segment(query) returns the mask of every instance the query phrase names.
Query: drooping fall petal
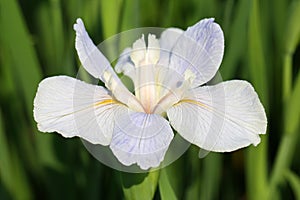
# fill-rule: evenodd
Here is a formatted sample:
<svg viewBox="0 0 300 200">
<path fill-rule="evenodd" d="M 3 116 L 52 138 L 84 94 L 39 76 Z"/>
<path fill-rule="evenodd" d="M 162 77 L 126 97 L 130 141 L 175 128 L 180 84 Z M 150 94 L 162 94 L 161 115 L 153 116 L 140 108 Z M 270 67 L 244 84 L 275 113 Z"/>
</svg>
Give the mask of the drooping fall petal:
<svg viewBox="0 0 300 200">
<path fill-rule="evenodd" d="M 257 95 L 252 86 L 247 81 L 226 81 L 213 86 L 200 87 L 193 89 L 191 94 L 172 107 L 167 111 L 168 117 L 172 126 L 187 140 L 203 149 L 211 151 L 224 152 L 233 151 L 247 146 L 251 144 L 257 145 L 260 141 L 259 134 L 265 134 L 266 132 L 267 121 L 264 109 Z"/>
<path fill-rule="evenodd" d="M 34 101 L 34 118 L 38 125 L 38 129 L 43 132 L 57 132 L 66 137 L 71 137 L 78 136 L 94 144 L 108 145 L 111 140 L 113 130 L 115 114 L 118 109 L 125 106 L 112 99 L 107 90 L 100 86 L 91 85 L 79 80 L 65 76 L 56 76 L 54 77 L 46 78 L 40 83 Z"/>
</svg>

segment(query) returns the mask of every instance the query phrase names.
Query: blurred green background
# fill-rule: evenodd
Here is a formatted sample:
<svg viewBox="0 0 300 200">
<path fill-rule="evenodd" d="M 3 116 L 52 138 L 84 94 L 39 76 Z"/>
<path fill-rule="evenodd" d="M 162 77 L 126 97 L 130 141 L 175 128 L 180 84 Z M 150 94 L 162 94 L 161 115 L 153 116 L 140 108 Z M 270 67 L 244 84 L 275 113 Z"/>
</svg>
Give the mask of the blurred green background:
<svg viewBox="0 0 300 200">
<path fill-rule="evenodd" d="M 0 199 L 153 199 L 263 199 L 300 199 L 300 139 L 299 135 L 300 99 L 300 0 L 189 0 L 185 1 L 139 0 L 63 0 L 0 0 L 0 131 Z M 33 99 L 39 82 L 45 77 L 63 74 L 75 77 L 80 64 L 77 57 L 74 46 L 75 35 L 72 26 L 77 17 L 82 17 L 92 38 L 96 44 L 121 31 L 143 26 L 174 27 L 186 28 L 205 17 L 214 17 L 221 26 L 225 35 L 225 55 L 220 69 L 223 79 L 246 79 L 253 84 L 265 107 L 268 118 L 268 132 L 258 147 L 250 147 L 231 153 L 210 153 L 205 159 L 198 159 L 198 148 L 192 146 L 180 159 L 159 172 L 147 174 L 125 174 L 109 168 L 100 163 L 89 154 L 78 138 L 66 139 L 57 134 L 44 134 L 38 132 L 33 117 Z"/>
</svg>

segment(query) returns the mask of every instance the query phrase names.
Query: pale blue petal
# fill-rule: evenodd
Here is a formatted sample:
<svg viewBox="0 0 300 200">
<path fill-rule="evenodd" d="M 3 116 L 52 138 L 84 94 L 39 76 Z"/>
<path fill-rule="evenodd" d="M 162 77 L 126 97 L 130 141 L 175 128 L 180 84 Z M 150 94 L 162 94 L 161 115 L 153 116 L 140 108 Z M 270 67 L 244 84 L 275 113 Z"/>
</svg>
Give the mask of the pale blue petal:
<svg viewBox="0 0 300 200">
<path fill-rule="evenodd" d="M 109 61 L 107 59 L 100 51 L 90 38 L 85 28 L 83 21 L 79 18 L 76 22 L 73 27 L 76 32 L 75 46 L 78 54 L 78 56 L 83 66 L 90 74 L 96 78 L 98 78 L 105 83 L 107 81 L 103 79 L 103 75 L 105 71 L 109 72 L 114 78 L 118 78 L 117 77 L 112 68 Z"/>
<path fill-rule="evenodd" d="M 122 73 L 127 76 L 134 80 L 134 72 L 135 68 L 134 64 L 131 60 L 130 55 L 132 51 L 132 48 L 126 48 L 121 54 L 119 58 L 118 59 L 117 64 L 115 66 L 115 71 L 118 73 Z"/>
<path fill-rule="evenodd" d="M 209 81 L 216 73 L 221 63 L 223 55 L 224 49 L 224 36 L 222 30 L 218 24 L 213 21 L 215 20 L 211 18 L 209 19 L 204 19 L 197 23 L 193 26 L 188 28 L 180 38 L 178 39 L 176 44 L 172 50 L 172 54 L 171 58 L 170 67 L 176 70 L 179 74 L 183 74 L 189 68 L 196 76 L 192 87 L 196 87 L 205 83 Z"/>
<path fill-rule="evenodd" d="M 160 55 L 160 59 L 158 64 L 165 67 L 168 67 L 170 59 L 170 56 L 173 48 L 177 42 L 177 41 L 184 32 L 184 31 L 178 28 L 169 28 L 164 31 L 163 31 L 159 40 L 160 46 L 160 51 L 161 49 Z"/>
<path fill-rule="evenodd" d="M 154 114 L 150 114 L 139 112 L 134 112 L 127 109 L 122 110 L 124 111 L 118 113 L 115 123 L 114 131 L 110 147 L 112 151 L 119 161 L 123 164 L 127 166 L 131 165 L 135 163 L 145 170 L 154 167 L 158 167 L 163 160 L 166 152 L 168 148 L 173 137 L 173 133 L 168 121 L 163 118 L 159 115 Z"/>
<path fill-rule="evenodd" d="M 123 103 L 130 107 L 139 110 L 143 110 L 140 104 L 135 97 L 124 85 L 114 71 L 109 62 L 105 57 L 94 44 L 86 31 L 82 20 L 79 18 L 74 25 L 74 29 L 76 32 L 76 42 L 75 46 L 80 60 L 84 68 L 92 75 L 97 78 L 98 78 L 104 82 L 106 87 L 112 92 L 114 97 Z"/>
</svg>

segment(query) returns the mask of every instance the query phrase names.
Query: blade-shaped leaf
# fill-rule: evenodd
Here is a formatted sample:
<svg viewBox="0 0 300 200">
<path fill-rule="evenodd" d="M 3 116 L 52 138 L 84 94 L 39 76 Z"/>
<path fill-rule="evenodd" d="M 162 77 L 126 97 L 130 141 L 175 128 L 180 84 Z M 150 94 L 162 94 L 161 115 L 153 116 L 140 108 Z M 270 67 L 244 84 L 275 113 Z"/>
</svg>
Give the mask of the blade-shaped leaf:
<svg viewBox="0 0 300 200">
<path fill-rule="evenodd" d="M 18 200 L 25 199 L 23 200 L 32 199 L 32 193 L 29 186 L 28 180 L 25 173 L 24 168 L 24 167 L 20 161 L 19 157 L 16 153 L 15 149 L 13 146 L 9 145 L 5 134 L 5 128 L 3 122 L 2 113 L 0 109 L 0 178 L 3 182 L 12 196 L 15 197 L 13 198 Z"/>
<path fill-rule="evenodd" d="M 247 29 L 247 23 L 249 16 L 249 11 L 250 1 L 246 0 L 242 0 L 244 1 L 238 1 L 237 6 L 236 12 L 234 12 L 234 16 L 233 19 L 232 24 L 230 27 L 229 32 L 227 35 L 225 31 L 225 52 L 224 59 L 221 66 L 220 70 L 221 70 L 222 77 L 226 80 L 232 77 L 234 77 L 234 73 L 242 56 L 244 55 L 244 51 L 243 50 L 246 45 Z"/>
<path fill-rule="evenodd" d="M 113 35 L 117 33 L 119 28 L 120 14 L 122 14 L 121 9 L 122 9 L 123 1 L 124 0 L 114 0 L 112 1 L 101 1 L 101 14 L 102 24 L 103 28 L 104 38 L 108 38 L 108 37 Z"/>
<path fill-rule="evenodd" d="M 262 38 L 263 31 L 261 26 L 260 1 L 256 0 L 251 1 L 248 29 L 248 64 L 251 78 L 251 82 L 259 96 L 261 101 L 264 106 L 266 111 L 268 111 L 268 81 L 267 66 L 266 68 L 265 53 Z M 267 191 L 265 188 L 267 188 L 267 140 L 268 135 L 261 136 L 262 141 L 257 148 L 252 147 L 248 148 L 247 161 L 247 192 L 249 196 L 249 199 L 266 199 Z"/>
<path fill-rule="evenodd" d="M 9 68 L 14 76 L 13 78 L 18 84 L 18 88 L 21 93 L 17 93 L 20 99 L 25 99 L 27 115 L 34 127 L 36 126 L 33 120 L 32 114 L 33 106 L 33 100 L 38 83 L 41 79 L 41 72 L 39 66 L 37 57 L 33 45 L 20 9 L 16 1 L 17 0 L 5 0 L 0 2 L 0 11 L 1 39 L 3 42 L 3 48 L 10 53 L 12 64 Z M 54 167 L 59 165 L 53 153 L 54 152 L 51 145 L 51 138 L 47 137 L 43 137 L 39 134 L 35 135 L 39 158 L 42 162 Z"/>
<path fill-rule="evenodd" d="M 220 178 L 221 170 L 222 158 L 220 154 L 212 153 L 207 156 L 207 157 L 203 159 L 203 163 L 204 167 L 202 172 L 201 185 L 201 199 L 211 200 L 216 199 L 219 197 L 217 196 L 220 184 Z"/>
<path fill-rule="evenodd" d="M 285 174 L 285 176 L 291 187 L 293 191 L 296 198 L 297 199 L 299 200 L 300 198 L 300 177 L 296 175 L 296 174 L 289 170 L 287 170 Z"/>
<path fill-rule="evenodd" d="M 159 187 L 160 195 L 162 200 L 176 200 L 177 198 L 172 187 L 170 183 L 170 180 L 167 173 L 166 168 L 165 168 L 161 170 L 159 180 Z"/>
<path fill-rule="evenodd" d="M 159 175 L 159 170 L 157 170 L 152 172 L 146 173 L 133 174 L 127 173 L 122 172 L 121 175 L 122 185 L 125 198 L 125 199 L 130 200 L 144 200 L 153 199 L 157 187 Z"/>
</svg>

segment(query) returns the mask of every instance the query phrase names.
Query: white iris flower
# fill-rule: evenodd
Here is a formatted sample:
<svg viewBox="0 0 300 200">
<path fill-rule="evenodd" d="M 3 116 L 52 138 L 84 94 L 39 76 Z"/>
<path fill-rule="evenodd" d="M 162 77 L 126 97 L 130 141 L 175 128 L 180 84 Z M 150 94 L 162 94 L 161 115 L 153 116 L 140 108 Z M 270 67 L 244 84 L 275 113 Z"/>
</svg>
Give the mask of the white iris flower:
<svg viewBox="0 0 300 200">
<path fill-rule="evenodd" d="M 123 73 L 132 79 L 135 89 L 133 94 L 124 85 L 114 71 L 109 62 L 93 43 L 85 29 L 82 19 L 78 19 L 74 27 L 76 34 L 76 48 L 80 60 L 83 66 L 91 75 L 105 83 L 106 88 L 96 85 L 92 85 L 67 76 L 57 76 L 44 79 L 39 85 L 34 102 L 34 117 L 38 125 L 38 129 L 43 132 L 57 132 L 66 137 L 78 136 L 94 144 L 109 146 L 113 153 L 120 162 L 127 166 L 135 163 L 143 169 L 159 166 L 163 159 L 174 135 L 171 126 L 186 140 L 208 151 L 223 152 L 233 151 L 247 146 L 251 144 L 256 145 L 260 142 L 259 134 L 266 133 L 267 121 L 264 109 L 256 93 L 250 83 L 240 80 L 226 81 L 212 86 L 204 85 L 215 76 L 222 60 L 224 48 L 224 37 L 220 26 L 214 22 L 214 19 L 204 19 L 184 31 L 173 28 L 166 29 L 161 35 L 160 40 L 150 33 L 147 37 L 147 45 L 143 36 L 132 44 L 132 48 L 127 48 L 121 55 L 114 69 L 119 73 Z"/>
</svg>

